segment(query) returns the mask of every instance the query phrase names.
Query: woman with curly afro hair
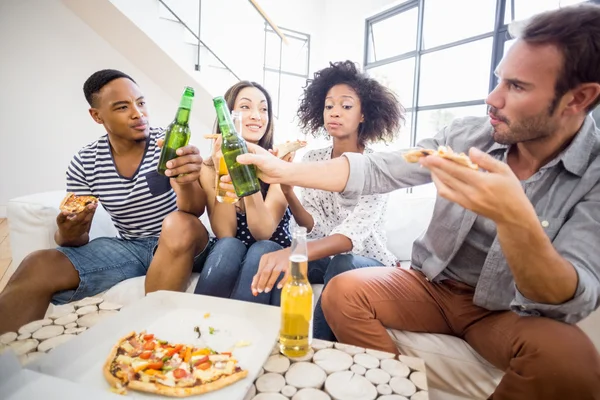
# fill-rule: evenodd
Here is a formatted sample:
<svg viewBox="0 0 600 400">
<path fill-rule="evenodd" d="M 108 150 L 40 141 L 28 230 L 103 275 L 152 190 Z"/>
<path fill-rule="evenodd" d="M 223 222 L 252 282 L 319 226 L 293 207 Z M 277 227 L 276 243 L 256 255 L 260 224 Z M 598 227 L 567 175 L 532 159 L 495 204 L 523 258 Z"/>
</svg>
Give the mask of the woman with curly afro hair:
<svg viewBox="0 0 600 400">
<path fill-rule="evenodd" d="M 315 73 L 314 78 L 306 88 L 298 112 L 301 128 L 315 137 L 326 135 L 332 138 L 332 145 L 322 149 L 308 151 L 302 162 L 314 162 L 339 157 L 345 152 L 372 153 L 367 144 L 392 141 L 396 136 L 404 117 L 404 111 L 392 92 L 373 79 L 358 71 L 354 63 L 347 61 L 329 64 L 330 66 Z M 308 246 L 308 278 L 311 283 L 322 283 L 326 286 L 334 276 L 353 269 L 374 266 L 393 266 L 398 262 L 393 255 L 387 250 L 383 219 L 387 204 L 387 195 L 372 195 L 362 196 L 356 205 L 350 208 L 342 207 L 334 193 L 313 189 L 302 189 L 302 203 L 296 196 L 291 186 L 281 185 L 283 191 L 297 223 L 307 228 L 309 241 Z M 257 292 L 270 291 L 282 271 L 286 270 L 290 249 L 284 249 L 262 256 L 259 270 L 253 282 L 253 290 Z M 313 332 L 314 337 L 326 340 L 336 340 L 325 319 L 319 299 L 315 308 Z"/>
</svg>

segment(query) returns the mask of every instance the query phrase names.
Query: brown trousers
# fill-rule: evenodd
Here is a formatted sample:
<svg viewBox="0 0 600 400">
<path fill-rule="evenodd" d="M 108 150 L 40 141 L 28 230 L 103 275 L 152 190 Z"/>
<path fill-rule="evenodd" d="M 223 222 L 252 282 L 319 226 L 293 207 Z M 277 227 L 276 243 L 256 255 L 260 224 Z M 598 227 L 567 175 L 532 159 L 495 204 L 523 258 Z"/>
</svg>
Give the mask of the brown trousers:
<svg viewBox="0 0 600 400">
<path fill-rule="evenodd" d="M 473 304 L 474 289 L 467 285 L 453 281 L 438 283 L 429 282 L 419 271 L 385 267 L 372 267 L 351 271 L 337 276 L 330 281 L 322 296 L 322 305 L 327 321 L 340 342 L 390 352 L 399 353 L 386 328 L 416 332 L 438 333 L 456 336 L 466 341 L 483 357 L 498 368 L 506 372 L 490 399 L 579 399 L 600 399 L 600 356 L 591 341 L 578 327 L 543 317 L 522 317 L 511 311 L 490 311 Z"/>
</svg>

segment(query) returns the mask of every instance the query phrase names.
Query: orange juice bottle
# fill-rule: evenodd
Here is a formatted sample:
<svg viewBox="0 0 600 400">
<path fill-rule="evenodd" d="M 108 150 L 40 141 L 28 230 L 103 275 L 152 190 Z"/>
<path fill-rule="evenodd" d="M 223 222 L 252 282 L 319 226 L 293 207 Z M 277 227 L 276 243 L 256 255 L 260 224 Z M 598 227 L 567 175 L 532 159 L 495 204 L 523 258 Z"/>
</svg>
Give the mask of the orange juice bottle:
<svg viewBox="0 0 600 400">
<path fill-rule="evenodd" d="M 222 176 L 228 175 L 228 170 L 223 155 L 219 159 L 219 164 L 216 169 L 216 179 L 215 183 L 216 197 L 217 201 L 224 203 L 233 204 L 238 202 L 239 198 L 235 198 L 227 196 L 226 190 L 222 189 L 219 184 Z"/>
</svg>

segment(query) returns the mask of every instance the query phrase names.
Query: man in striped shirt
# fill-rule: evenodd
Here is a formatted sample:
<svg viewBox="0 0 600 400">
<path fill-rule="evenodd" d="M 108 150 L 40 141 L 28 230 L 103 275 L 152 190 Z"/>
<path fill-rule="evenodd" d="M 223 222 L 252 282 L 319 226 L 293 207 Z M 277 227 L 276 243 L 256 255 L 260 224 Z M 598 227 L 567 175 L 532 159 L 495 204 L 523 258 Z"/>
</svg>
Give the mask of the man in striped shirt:
<svg viewBox="0 0 600 400">
<path fill-rule="evenodd" d="M 55 237 L 58 248 L 38 251 L 25 258 L 0 296 L 0 332 L 14 331 L 27 322 L 43 317 L 50 301 L 57 304 L 66 303 L 99 293 L 128 278 L 146 275 L 145 292 L 160 290 L 183 291 L 192 270 L 201 270 L 211 245 L 208 233 L 198 218 L 205 210 L 206 196 L 198 181 L 202 160 L 197 147 L 189 145 L 177 150 L 179 157 L 168 163 L 167 177 L 157 174 L 163 130 L 149 127 L 148 112 L 143 94 L 133 79 L 118 70 L 101 70 L 89 77 L 83 87 L 85 96 L 91 107 L 89 112 L 94 121 L 104 126 L 108 134 L 81 149 L 73 158 L 67 170 L 67 191 L 80 195 L 92 195 L 97 197 L 110 216 L 118 231 L 119 237 L 102 237 L 89 241 L 89 231 L 97 205 L 89 205 L 84 212 L 74 215 L 63 212 L 58 215 Z M 218 274 L 211 274 L 211 279 L 219 280 Z"/>
</svg>

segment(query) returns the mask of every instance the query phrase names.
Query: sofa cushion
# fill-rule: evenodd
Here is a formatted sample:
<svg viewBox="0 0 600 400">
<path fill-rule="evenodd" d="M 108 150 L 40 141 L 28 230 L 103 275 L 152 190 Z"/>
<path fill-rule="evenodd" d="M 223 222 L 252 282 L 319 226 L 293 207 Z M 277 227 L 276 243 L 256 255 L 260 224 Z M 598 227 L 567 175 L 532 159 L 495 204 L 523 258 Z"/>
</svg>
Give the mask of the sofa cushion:
<svg viewBox="0 0 600 400">
<path fill-rule="evenodd" d="M 504 373 L 485 360 L 468 344 L 460 338 L 441 334 L 418 333 L 388 329 L 388 332 L 402 354 L 409 356 L 418 357 L 424 360 L 427 370 L 428 385 L 432 388 L 442 388 L 445 394 L 453 394 L 459 398 L 480 399 L 487 398 L 494 390 Z"/>
<path fill-rule="evenodd" d="M 413 242 L 425 231 L 430 222 L 433 211 L 435 200 L 435 196 L 426 196 L 407 194 L 405 188 L 391 193 L 389 199 L 385 219 L 385 227 L 387 238 L 387 249 L 394 254 L 398 260 L 411 260 L 411 255 Z"/>
</svg>

